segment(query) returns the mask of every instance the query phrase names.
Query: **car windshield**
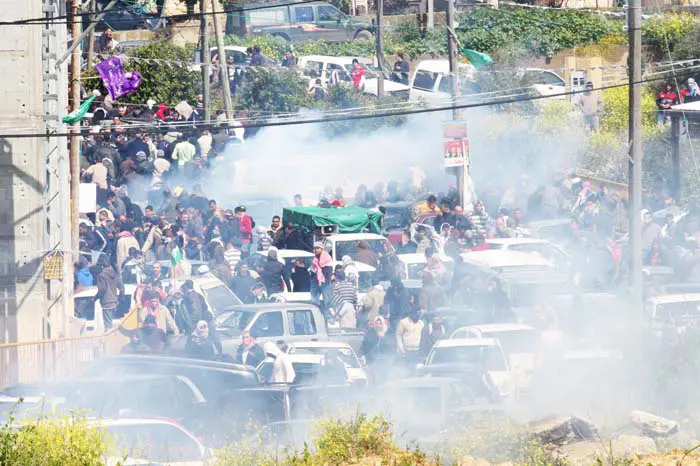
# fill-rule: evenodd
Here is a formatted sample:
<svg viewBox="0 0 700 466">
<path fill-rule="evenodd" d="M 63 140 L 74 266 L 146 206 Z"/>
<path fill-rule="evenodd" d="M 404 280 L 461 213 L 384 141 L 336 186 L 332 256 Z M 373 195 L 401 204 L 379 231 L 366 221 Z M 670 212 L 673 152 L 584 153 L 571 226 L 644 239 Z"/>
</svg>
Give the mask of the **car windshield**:
<svg viewBox="0 0 700 466">
<path fill-rule="evenodd" d="M 210 307 L 210 309 L 215 316 L 220 315 L 232 306 L 243 304 L 225 285 L 221 284 L 210 288 L 203 288 L 202 291 Z"/>
<path fill-rule="evenodd" d="M 407 265 L 407 279 L 421 279 L 422 277 L 423 271 L 427 265 L 424 263 L 412 263 Z"/>
<path fill-rule="evenodd" d="M 177 427 L 165 424 L 136 424 L 134 425 L 115 425 L 106 427 L 106 432 L 113 444 L 114 453 L 134 458 L 145 458 L 149 460 L 162 463 L 179 462 L 200 462 L 203 458 L 199 445 L 190 437 Z"/>
<path fill-rule="evenodd" d="M 519 330 L 497 332 L 490 332 L 484 333 L 484 338 L 493 338 L 498 340 L 505 353 L 531 353 L 536 351 L 539 341 L 539 337 L 536 331 L 527 329 Z"/>
<path fill-rule="evenodd" d="M 366 73 L 367 74 L 371 73 L 371 71 L 365 64 L 361 63 L 359 63 L 360 68 L 364 69 Z M 345 67 L 345 68 L 348 72 L 352 72 L 354 65 L 352 64 L 347 64 L 343 66 Z"/>
<path fill-rule="evenodd" d="M 352 368 L 360 368 L 359 362 L 353 351 L 349 348 L 340 347 L 291 347 L 289 353 L 290 354 L 308 354 L 327 355 L 329 351 L 335 353 L 346 366 Z"/>
<path fill-rule="evenodd" d="M 436 73 L 420 70 L 415 73 L 413 84 L 413 88 L 429 91 L 433 91 L 434 87 L 439 75 Z"/>
<path fill-rule="evenodd" d="M 247 327 L 248 323 L 252 320 L 255 315 L 255 311 L 232 311 L 231 313 L 221 316 L 220 322 L 217 320 L 217 327 L 230 329 L 237 330 L 241 332 Z"/>
<path fill-rule="evenodd" d="M 470 345 L 468 346 L 442 347 L 434 348 L 428 360 L 428 365 L 437 364 L 455 364 L 473 366 L 476 368 L 483 368 L 483 370 L 496 371 L 503 371 L 507 369 L 504 357 L 497 346 L 491 345 Z"/>
</svg>

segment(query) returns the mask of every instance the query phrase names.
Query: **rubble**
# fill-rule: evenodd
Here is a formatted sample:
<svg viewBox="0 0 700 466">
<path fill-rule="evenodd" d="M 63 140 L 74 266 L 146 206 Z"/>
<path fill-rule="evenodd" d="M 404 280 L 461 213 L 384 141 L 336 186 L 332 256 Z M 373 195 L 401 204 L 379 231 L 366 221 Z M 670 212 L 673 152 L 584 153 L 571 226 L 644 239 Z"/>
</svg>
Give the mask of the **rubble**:
<svg viewBox="0 0 700 466">
<path fill-rule="evenodd" d="M 665 437 L 677 433 L 679 429 L 679 423 L 641 410 L 635 410 L 630 415 L 630 419 L 632 424 L 641 430 L 643 434 L 649 437 Z"/>
<path fill-rule="evenodd" d="M 637 455 L 646 455 L 656 453 L 657 449 L 655 442 L 650 438 L 646 437 L 629 435 L 621 435 L 617 439 L 610 441 L 599 440 L 597 441 L 585 441 L 563 445 L 554 452 L 553 456 L 556 460 L 561 461 L 570 466 L 589 466 L 596 463 L 599 459 L 605 460 L 615 458 L 631 457 Z"/>
<path fill-rule="evenodd" d="M 597 427 L 589 421 L 575 416 L 563 418 L 546 418 L 536 421 L 531 422 L 529 425 L 530 434 L 541 442 L 555 446 L 559 446 L 577 442 L 597 440 L 599 439 Z"/>
</svg>

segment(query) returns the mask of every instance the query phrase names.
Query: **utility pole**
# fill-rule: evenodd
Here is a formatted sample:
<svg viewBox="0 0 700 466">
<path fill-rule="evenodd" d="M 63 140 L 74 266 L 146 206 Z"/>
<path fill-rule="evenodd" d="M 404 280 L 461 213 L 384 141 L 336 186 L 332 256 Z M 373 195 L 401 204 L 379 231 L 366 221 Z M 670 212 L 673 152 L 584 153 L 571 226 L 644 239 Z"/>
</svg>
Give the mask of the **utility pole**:
<svg viewBox="0 0 700 466">
<path fill-rule="evenodd" d="M 427 0 L 427 29 L 431 30 L 434 29 L 434 0 Z"/>
<path fill-rule="evenodd" d="M 384 96 L 384 77 L 383 73 L 384 67 L 384 48 L 383 25 L 383 0 L 377 0 L 376 7 L 376 22 L 377 26 L 376 35 L 376 54 L 380 72 L 377 78 L 377 96 L 380 98 Z"/>
<path fill-rule="evenodd" d="M 94 29 L 90 29 L 88 36 L 88 46 L 87 69 L 91 70 L 93 66 L 95 51 L 95 40 Z M 96 0 L 89 0 L 90 18 L 91 22 L 95 21 Z"/>
<path fill-rule="evenodd" d="M 206 12 L 207 8 L 207 0 L 200 0 L 201 41 L 201 60 L 204 106 L 205 110 L 204 121 L 208 123 L 211 121 L 211 110 L 210 87 L 210 75 L 211 65 L 210 67 L 211 55 L 209 49 L 209 31 Z"/>
<path fill-rule="evenodd" d="M 220 72 L 220 80 L 222 87 L 226 116 L 229 121 L 233 119 L 233 107 L 229 84 L 228 73 L 228 69 L 226 61 L 226 55 L 224 45 L 223 32 L 220 25 L 218 15 L 218 0 L 211 0 L 212 6 L 212 14 L 216 37 L 218 51 Z"/>
<path fill-rule="evenodd" d="M 70 187 L 71 209 L 71 251 L 79 251 L 78 225 L 79 217 L 80 154 L 80 140 L 79 136 L 81 123 L 77 122 L 71 131 L 70 144 Z M 72 0 L 72 28 L 71 32 L 74 43 L 71 58 L 71 100 L 73 110 L 77 109 L 81 103 L 80 87 L 81 69 L 81 47 L 76 45 L 76 41 L 81 41 L 81 16 L 79 16 L 79 0 Z"/>
<path fill-rule="evenodd" d="M 453 35 L 454 29 L 454 18 L 455 14 L 454 9 L 454 0 L 447 0 L 446 20 L 447 26 L 447 41 L 450 76 L 452 86 L 451 89 L 452 100 L 455 101 L 459 95 L 459 90 L 457 78 L 458 68 L 456 48 L 456 43 Z M 460 116 L 460 112 L 459 109 L 453 108 L 453 119 L 458 120 Z"/>
<path fill-rule="evenodd" d="M 641 81 L 642 77 L 641 68 L 641 0 L 629 0 L 628 12 L 629 72 L 629 191 L 630 207 L 629 214 L 630 270 L 631 301 L 634 312 L 641 312 L 643 306 L 641 229 L 642 177 L 643 156 L 641 142 Z"/>
</svg>

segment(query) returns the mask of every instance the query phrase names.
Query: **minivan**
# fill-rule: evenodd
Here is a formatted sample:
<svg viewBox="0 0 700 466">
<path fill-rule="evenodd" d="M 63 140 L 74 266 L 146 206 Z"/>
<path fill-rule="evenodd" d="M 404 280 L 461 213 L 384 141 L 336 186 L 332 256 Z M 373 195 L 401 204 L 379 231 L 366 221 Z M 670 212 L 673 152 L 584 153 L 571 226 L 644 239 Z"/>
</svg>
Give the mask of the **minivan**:
<svg viewBox="0 0 700 466">
<path fill-rule="evenodd" d="M 266 34 L 283 39 L 288 42 L 305 40 L 335 42 L 357 39 L 372 39 L 374 27 L 370 22 L 349 17 L 332 5 L 325 2 L 306 3 L 290 4 L 273 7 L 262 4 L 236 4 L 228 3 L 226 7 L 227 18 L 226 27 L 226 33 L 230 35 L 247 36 L 253 36 Z"/>
</svg>

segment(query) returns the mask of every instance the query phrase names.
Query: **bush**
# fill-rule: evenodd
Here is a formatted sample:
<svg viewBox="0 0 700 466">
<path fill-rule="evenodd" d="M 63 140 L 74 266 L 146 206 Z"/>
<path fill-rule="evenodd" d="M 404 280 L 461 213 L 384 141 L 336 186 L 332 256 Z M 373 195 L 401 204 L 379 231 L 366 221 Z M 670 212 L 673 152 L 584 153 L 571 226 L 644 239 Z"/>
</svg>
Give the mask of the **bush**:
<svg viewBox="0 0 700 466">
<path fill-rule="evenodd" d="M 102 465 L 107 451 L 108 442 L 103 431 L 90 425 L 82 418 L 67 417 L 54 419 L 42 419 L 23 423 L 18 429 L 11 427 L 12 419 L 0 429 L 0 465 L 42 466 L 93 466 Z"/>
<path fill-rule="evenodd" d="M 663 56 L 668 52 L 669 47 L 672 51 L 676 44 L 686 38 L 691 31 L 698 27 L 698 21 L 696 16 L 690 13 L 680 12 L 667 12 L 660 16 L 654 16 L 643 23 L 642 30 L 643 38 L 645 42 L 656 47 Z"/>
<path fill-rule="evenodd" d="M 486 52 L 492 52 L 508 44 L 520 42 L 525 44 L 529 52 L 537 55 L 550 56 L 563 49 L 594 43 L 608 36 L 623 37 L 622 22 L 608 19 L 602 16 L 573 10 L 539 10 L 502 7 L 498 9 L 474 8 L 459 17 L 460 26 L 458 30 L 459 39 L 464 47 Z"/>
<path fill-rule="evenodd" d="M 294 70 L 271 71 L 264 69 L 256 69 L 250 68 L 247 73 L 242 92 L 236 96 L 236 107 L 245 109 L 253 116 L 265 115 L 271 113 L 283 113 L 296 112 L 303 107 L 310 107 L 314 105 L 313 101 L 307 94 L 307 81 Z"/>
<path fill-rule="evenodd" d="M 628 129 L 629 121 L 629 91 L 627 86 L 602 90 L 603 109 L 601 117 L 601 130 L 618 134 Z M 642 122 L 644 133 L 651 134 L 658 132 L 658 128 L 656 124 L 656 111 L 655 94 L 652 89 L 644 87 L 642 93 Z"/>
</svg>

